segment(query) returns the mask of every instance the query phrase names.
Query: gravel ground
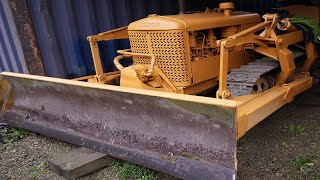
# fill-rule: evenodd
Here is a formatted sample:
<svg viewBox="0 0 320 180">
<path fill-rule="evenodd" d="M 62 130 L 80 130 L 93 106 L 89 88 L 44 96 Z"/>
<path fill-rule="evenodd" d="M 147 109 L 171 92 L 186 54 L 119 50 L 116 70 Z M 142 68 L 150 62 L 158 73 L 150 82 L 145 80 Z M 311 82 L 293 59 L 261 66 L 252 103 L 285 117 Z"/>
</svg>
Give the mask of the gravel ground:
<svg viewBox="0 0 320 180">
<path fill-rule="evenodd" d="M 238 143 L 238 157 L 239 169 L 238 173 L 239 179 L 301 179 L 320 180 L 320 85 L 311 91 L 309 91 L 297 97 L 295 101 L 285 106 L 273 114 L 247 133 Z M 302 163 L 301 157 L 309 157 L 313 161 L 309 163 L 305 163 L 303 167 L 297 167 L 297 164 Z"/>
<path fill-rule="evenodd" d="M 32 134 L 27 137 L 17 141 L 13 142 L 11 145 L 1 152 L 0 157 L 0 180 L 11 179 L 41 179 L 60 180 L 65 179 L 52 172 L 47 168 L 46 164 L 47 160 L 53 157 L 73 150 L 78 147 L 68 143 L 50 138 L 40 135 L 36 134 Z M 115 173 L 111 167 L 107 167 L 102 170 L 93 173 L 85 177 L 81 178 L 81 180 L 110 180 L 117 179 Z"/>
<path fill-rule="evenodd" d="M 292 103 L 282 108 L 247 133 L 238 143 L 238 178 L 242 180 L 247 179 L 301 179 L 320 180 L 320 174 L 320 88 L 318 87 L 312 91 L 305 93 Z M 58 180 L 63 178 L 50 171 L 46 166 L 47 160 L 57 155 L 68 152 L 77 147 L 67 143 L 32 133 L 31 135 L 7 145 L 4 150 L 0 151 L 0 180 L 13 179 L 47 179 Z M 108 167 L 82 178 L 84 180 L 106 179 L 110 180 L 117 179 L 116 172 L 110 167 Z M 297 157 L 310 157 L 311 162 L 304 163 L 302 167 L 297 167 Z M 0 150 L 4 145 L 0 143 Z"/>
</svg>

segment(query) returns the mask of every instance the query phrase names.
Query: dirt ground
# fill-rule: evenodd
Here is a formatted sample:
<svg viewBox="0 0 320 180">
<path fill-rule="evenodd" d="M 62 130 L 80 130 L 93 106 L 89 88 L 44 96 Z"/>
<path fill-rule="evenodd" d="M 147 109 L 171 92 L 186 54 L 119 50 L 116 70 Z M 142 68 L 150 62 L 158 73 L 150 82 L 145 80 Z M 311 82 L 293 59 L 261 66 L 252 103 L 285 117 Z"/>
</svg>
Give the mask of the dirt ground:
<svg viewBox="0 0 320 180">
<path fill-rule="evenodd" d="M 301 179 L 320 180 L 320 86 L 311 91 L 307 92 L 300 96 L 292 103 L 282 108 L 247 133 L 238 143 L 238 179 L 242 180 L 249 179 Z M 0 151 L 0 180 L 13 179 L 47 179 L 58 180 L 63 178 L 55 174 L 48 169 L 46 165 L 47 160 L 54 156 L 70 151 L 77 147 L 67 143 L 35 134 L 32 134 L 24 138 L 14 142 Z M 80 179 L 83 180 L 118 179 L 116 173 L 111 167 L 108 167 Z"/>
<path fill-rule="evenodd" d="M 297 97 L 295 101 L 285 106 L 269 117 L 247 133 L 238 143 L 238 175 L 239 179 L 291 179 L 320 180 L 320 85 L 316 88 Z"/>
<path fill-rule="evenodd" d="M 38 179 L 59 180 L 63 180 L 64 178 L 52 172 L 48 169 L 46 164 L 47 160 L 53 157 L 63 153 L 71 151 L 73 149 L 79 147 L 52 138 L 48 138 L 41 135 L 36 134 L 32 134 L 27 137 L 12 143 L 12 147 L 8 148 L 0 154 L 0 180 L 15 179 L 23 179 L 27 180 L 32 179 Z M 117 180 L 116 175 L 111 167 L 107 167 L 107 168 L 91 174 L 80 179 L 83 180 Z"/>
</svg>

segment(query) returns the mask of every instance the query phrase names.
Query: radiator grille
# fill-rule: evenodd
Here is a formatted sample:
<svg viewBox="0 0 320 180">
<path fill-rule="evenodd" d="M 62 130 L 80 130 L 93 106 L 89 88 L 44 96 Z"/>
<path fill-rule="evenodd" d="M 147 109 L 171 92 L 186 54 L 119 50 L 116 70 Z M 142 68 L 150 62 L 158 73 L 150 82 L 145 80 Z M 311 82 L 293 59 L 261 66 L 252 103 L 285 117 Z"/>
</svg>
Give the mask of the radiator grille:
<svg viewBox="0 0 320 180">
<path fill-rule="evenodd" d="M 190 79 L 190 75 L 188 74 L 187 67 L 186 55 L 185 44 L 183 35 L 183 31 L 129 31 L 129 36 L 131 48 L 132 52 L 139 53 L 149 53 L 147 39 L 148 33 L 149 35 L 151 44 L 152 54 L 154 54 L 156 58 L 156 65 L 159 67 L 172 83 L 189 83 Z M 150 65 L 150 58 L 146 57 L 133 57 L 134 64 L 141 64 Z"/>
</svg>

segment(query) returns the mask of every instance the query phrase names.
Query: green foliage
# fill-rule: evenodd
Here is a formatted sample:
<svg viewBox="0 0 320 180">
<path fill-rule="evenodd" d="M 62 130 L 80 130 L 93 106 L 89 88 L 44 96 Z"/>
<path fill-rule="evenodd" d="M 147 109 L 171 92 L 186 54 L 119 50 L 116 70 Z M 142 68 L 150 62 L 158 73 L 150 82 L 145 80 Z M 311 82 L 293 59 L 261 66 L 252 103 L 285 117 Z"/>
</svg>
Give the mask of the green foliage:
<svg viewBox="0 0 320 180">
<path fill-rule="evenodd" d="M 3 144 L 8 144 L 13 142 L 13 141 L 21 139 L 29 135 L 31 133 L 27 130 L 19 128 L 15 128 L 5 127 L 0 129 L 0 134 L 2 138 L 1 137 L 0 142 L 2 141 Z"/>
<path fill-rule="evenodd" d="M 316 130 L 319 135 L 320 133 L 320 127 L 317 127 Z"/>
<path fill-rule="evenodd" d="M 289 125 L 285 125 L 285 128 L 291 133 L 301 133 L 299 134 L 304 135 L 306 134 L 305 129 L 302 125 L 298 125 L 290 124 Z"/>
<path fill-rule="evenodd" d="M 309 180 L 320 180 L 320 175 L 318 175 L 314 177 Z"/>
<path fill-rule="evenodd" d="M 305 128 L 303 126 L 299 125 L 297 127 L 296 125 L 296 129 L 301 135 L 305 135 Z"/>
<path fill-rule="evenodd" d="M 29 175 L 30 175 L 32 179 L 39 179 L 37 178 L 45 173 L 46 163 L 43 162 L 39 164 L 34 166 L 30 167 L 29 171 Z"/>
<path fill-rule="evenodd" d="M 320 180 L 320 172 L 319 174 L 312 178 L 312 180 Z"/>
<path fill-rule="evenodd" d="M 289 146 L 286 142 L 282 142 L 281 145 L 283 147 L 287 149 L 289 148 Z"/>
<path fill-rule="evenodd" d="M 30 133 L 29 131 L 24 129 L 18 128 L 13 128 L 12 131 L 13 135 L 15 139 L 21 139 L 29 135 Z"/>
<path fill-rule="evenodd" d="M 320 36 L 320 28 L 318 24 L 311 18 L 307 16 L 298 16 L 290 18 L 290 22 L 293 23 L 300 24 L 306 26 L 307 26 L 312 29 L 313 35 L 314 37 L 313 42 L 317 44 L 320 44 L 320 39 L 318 39 Z"/>
<path fill-rule="evenodd" d="M 314 157 L 309 155 L 297 155 L 299 156 L 295 156 L 293 160 L 294 165 L 301 170 L 302 170 L 306 168 L 314 165 Z"/>
<path fill-rule="evenodd" d="M 154 171 L 144 167 L 138 165 L 123 161 L 115 160 L 111 165 L 113 168 L 117 173 L 119 179 L 122 180 L 154 180 L 159 179 L 158 175 Z"/>
<path fill-rule="evenodd" d="M 295 129 L 295 126 L 292 124 L 288 124 L 290 125 L 285 125 L 285 128 L 291 133 L 293 133 Z"/>
<path fill-rule="evenodd" d="M 40 173 L 43 174 L 45 171 L 46 164 L 43 162 L 39 164 L 40 165 L 35 166 L 35 170 Z"/>
<path fill-rule="evenodd" d="M 3 127 L 0 130 L 0 152 L 10 149 L 14 147 L 13 142 L 17 140 L 21 139 L 29 135 L 30 133 L 30 132 L 24 129 L 17 128 Z"/>
</svg>

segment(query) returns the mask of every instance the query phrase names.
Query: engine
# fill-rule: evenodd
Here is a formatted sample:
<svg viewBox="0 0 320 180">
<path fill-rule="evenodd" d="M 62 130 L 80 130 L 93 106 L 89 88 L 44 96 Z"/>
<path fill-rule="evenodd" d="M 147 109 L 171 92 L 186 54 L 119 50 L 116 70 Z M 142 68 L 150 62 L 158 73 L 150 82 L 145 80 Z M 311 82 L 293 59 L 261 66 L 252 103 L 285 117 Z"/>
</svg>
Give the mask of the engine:
<svg viewBox="0 0 320 180">
<path fill-rule="evenodd" d="M 146 18 L 131 23 L 128 27 L 128 31 L 131 49 L 131 52 L 136 54 L 133 57 L 133 66 L 145 66 L 147 69 L 151 62 L 151 58 L 143 55 L 149 54 L 155 56 L 155 65 L 163 75 L 168 83 L 175 87 L 177 92 L 187 94 L 197 94 L 213 87 L 217 85 L 217 79 L 219 72 L 219 49 L 217 45 L 217 40 L 223 39 L 246 29 L 260 22 L 260 16 L 257 14 L 243 12 L 231 11 L 228 9 L 223 10 L 219 9 L 209 10 L 199 13 L 172 15 L 168 16 L 150 15 Z M 237 68 L 244 64 L 246 60 L 245 54 L 243 47 L 239 47 L 229 55 L 229 69 Z M 158 78 L 147 78 L 139 76 L 140 72 L 136 75 L 146 84 L 161 84 L 161 82 L 153 83 L 149 82 Z M 132 83 L 126 83 L 124 77 L 128 76 L 121 76 L 123 84 L 130 87 Z M 158 88 L 162 86 L 156 86 L 150 85 L 154 88 Z M 141 67 L 134 70 L 138 72 Z"/>
</svg>

